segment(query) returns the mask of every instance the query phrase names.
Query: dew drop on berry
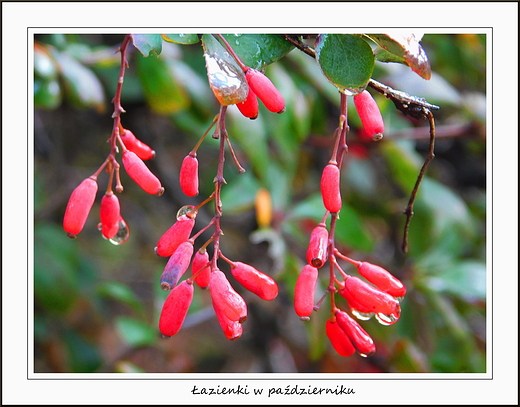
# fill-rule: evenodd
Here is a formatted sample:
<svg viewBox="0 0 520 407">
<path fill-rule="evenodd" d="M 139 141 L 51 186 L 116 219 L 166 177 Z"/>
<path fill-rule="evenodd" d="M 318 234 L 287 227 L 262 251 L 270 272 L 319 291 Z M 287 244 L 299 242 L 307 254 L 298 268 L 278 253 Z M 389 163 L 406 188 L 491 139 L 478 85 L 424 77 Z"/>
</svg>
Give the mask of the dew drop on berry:
<svg viewBox="0 0 520 407">
<path fill-rule="evenodd" d="M 176 216 L 178 221 L 180 217 L 181 217 L 185 215 L 192 219 L 193 219 L 197 216 L 197 212 L 198 212 L 193 205 L 185 205 L 179 209 Z"/>
<path fill-rule="evenodd" d="M 364 313 L 354 309 L 351 309 L 352 314 L 358 319 L 361 320 L 367 320 L 371 319 L 374 315 L 374 313 Z"/>
<path fill-rule="evenodd" d="M 130 233 L 129 228 L 125 221 L 121 218 L 119 222 L 119 229 L 117 233 L 113 238 L 109 239 L 110 242 L 115 245 L 120 245 L 124 243 L 129 239 Z"/>
</svg>

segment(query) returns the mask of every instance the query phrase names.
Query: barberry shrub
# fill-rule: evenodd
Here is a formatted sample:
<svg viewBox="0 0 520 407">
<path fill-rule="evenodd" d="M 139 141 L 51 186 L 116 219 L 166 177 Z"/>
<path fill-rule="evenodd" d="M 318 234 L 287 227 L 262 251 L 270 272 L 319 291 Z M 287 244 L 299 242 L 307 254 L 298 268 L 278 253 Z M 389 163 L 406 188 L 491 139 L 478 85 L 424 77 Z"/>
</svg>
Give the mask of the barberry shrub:
<svg viewBox="0 0 520 407">
<path fill-rule="evenodd" d="M 414 119 L 431 119 L 430 114 L 437 108 L 422 99 L 398 92 L 372 79 L 374 61 L 388 59 L 388 54 L 373 52 L 369 44 L 383 46 L 390 42 L 406 56 L 407 45 L 390 36 L 322 34 L 315 37 L 311 47 L 309 39 L 291 35 L 276 36 L 280 42 L 277 53 L 254 60 L 241 45 L 241 36 L 203 34 L 199 36 L 162 35 L 163 46 L 170 42 L 202 44 L 210 88 L 215 98 L 219 110 L 205 131 L 196 126 L 200 138 L 193 148 L 180 152 L 185 158 L 178 162 L 178 186 L 191 205 L 184 205 L 173 219 L 162 219 L 172 227 L 156 231 L 157 241 L 154 252 L 166 263 L 157 285 L 167 292 L 159 319 L 159 332 L 166 337 L 177 335 L 188 315 L 195 288 L 210 299 L 216 319 L 226 339 L 238 340 L 248 325 L 248 301 L 266 300 L 276 304 L 279 292 L 293 298 L 296 316 L 307 322 L 328 303 L 330 310 L 323 333 L 340 356 L 369 356 L 375 353 L 375 342 L 359 322 L 373 318 L 386 327 L 395 324 L 401 316 L 401 304 L 407 301 L 405 283 L 381 266 L 354 258 L 378 258 L 377 252 L 366 255 L 369 250 L 359 250 L 354 239 L 344 238 L 345 230 L 355 230 L 357 225 L 348 202 L 351 185 L 347 183 L 350 161 L 355 162 L 359 151 L 370 154 L 366 144 L 356 145 L 351 137 L 356 131 L 367 133 L 373 141 L 380 139 L 385 130 L 378 104 L 365 88 L 381 93 L 392 101 L 400 111 Z M 275 247 L 284 219 L 297 212 L 279 203 L 289 198 L 291 184 L 283 174 L 285 167 L 297 175 L 298 141 L 304 140 L 303 132 L 309 130 L 309 124 L 296 114 L 295 96 L 302 96 L 284 82 L 284 73 L 273 63 L 295 48 L 314 58 L 325 78 L 339 90 L 338 126 L 330 140 L 331 149 L 314 187 L 319 194 L 322 214 L 316 219 L 316 204 L 312 212 L 313 224 L 302 229 L 308 232 L 308 244 L 300 253 L 299 275 L 294 275 L 294 287 L 287 287 L 288 278 L 281 290 L 274 276 L 284 275 L 282 266 L 273 267 L 277 274 L 260 271 L 255 266 L 224 256 L 221 243 L 227 238 L 224 217 L 244 203 L 230 201 L 229 196 L 240 196 L 236 191 L 256 197 L 261 204 L 256 210 L 258 229 L 255 239 L 265 238 Z M 104 169 L 110 179 L 100 203 L 100 230 L 103 237 L 116 244 L 124 243 L 128 237 L 128 227 L 120 212 L 125 210 L 125 201 L 116 197 L 124 191 L 119 172 L 124 171 L 146 194 L 161 196 L 164 191 L 163 183 L 146 161 L 169 152 L 155 151 L 121 124 L 121 94 L 125 70 L 134 68 L 127 58 L 132 43 L 145 57 L 142 67 L 153 63 L 147 54 L 162 52 L 154 36 L 126 35 L 119 49 L 120 71 L 114 104 L 114 126 L 109 141 L 109 154 L 98 170 L 73 192 L 66 210 L 63 227 L 70 238 L 80 233 L 96 198 L 98 179 Z M 245 139 L 237 129 L 242 125 L 247 130 L 247 123 L 272 130 L 272 141 L 277 149 L 288 148 L 278 163 L 276 155 L 270 156 L 256 133 Z M 350 75 L 351 66 L 337 68 L 332 56 L 339 53 L 361 55 L 365 62 L 354 69 L 357 75 Z M 289 116 L 301 118 L 299 125 L 293 126 L 294 136 L 286 136 L 277 131 L 275 120 Z M 429 66 L 398 56 L 424 78 L 429 77 Z M 347 102 L 353 100 L 362 128 L 348 122 Z M 217 143 L 215 158 L 209 156 L 210 149 L 198 149 L 203 144 Z M 216 171 L 208 177 L 206 165 L 212 160 L 217 163 Z M 240 122 L 231 105 L 236 105 L 239 114 L 256 122 Z M 274 209 L 266 203 L 272 191 L 275 195 Z M 227 165 L 227 158 L 238 168 L 235 175 Z M 411 218 L 413 206 L 412 200 L 407 216 Z M 237 155 L 233 147 L 236 143 L 241 149 Z M 252 37 L 243 35 L 245 44 Z M 201 181 L 213 179 L 213 185 Z"/>
</svg>

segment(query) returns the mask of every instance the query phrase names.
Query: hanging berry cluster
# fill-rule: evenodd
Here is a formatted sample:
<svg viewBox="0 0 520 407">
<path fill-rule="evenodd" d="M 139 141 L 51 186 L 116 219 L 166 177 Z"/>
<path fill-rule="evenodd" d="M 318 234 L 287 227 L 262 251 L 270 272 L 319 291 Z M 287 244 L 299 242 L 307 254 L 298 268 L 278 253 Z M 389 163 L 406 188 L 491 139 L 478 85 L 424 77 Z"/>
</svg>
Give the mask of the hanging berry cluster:
<svg viewBox="0 0 520 407">
<path fill-rule="evenodd" d="M 129 130 L 122 127 L 120 115 L 125 111 L 121 105 L 121 94 L 127 62 L 127 48 L 132 36 L 127 35 L 119 49 L 121 56 L 121 66 L 115 95 L 113 99 L 114 109 L 113 115 L 114 123 L 111 135 L 108 141 L 110 148 L 109 155 L 95 173 L 81 182 L 71 194 L 66 209 L 63 221 L 63 227 L 69 237 L 75 238 L 83 229 L 91 209 L 95 201 L 98 189 L 98 176 L 104 169 L 109 175 L 107 187 L 100 204 L 100 221 L 98 228 L 104 238 L 117 245 L 124 243 L 129 239 L 129 228 L 121 214 L 119 200 L 112 187 L 115 181 L 115 192 L 121 193 L 123 189 L 120 177 L 120 165 L 116 158 L 120 146 L 122 152 L 121 156 L 124 169 L 133 181 L 137 183 L 145 192 L 154 195 L 161 195 L 164 191 L 160 181 L 150 170 L 143 161 L 155 158 L 155 153 L 152 148 L 141 141 Z"/>
<path fill-rule="evenodd" d="M 228 259 L 220 249 L 220 239 L 223 234 L 220 221 L 223 211 L 221 199 L 221 190 L 224 183 L 225 148 L 227 145 L 240 173 L 245 171 L 238 161 L 233 149 L 226 129 L 225 120 L 228 106 L 235 105 L 246 118 L 255 119 L 258 115 L 258 98 L 271 112 L 282 113 L 285 109 L 284 98 L 272 83 L 263 73 L 243 65 L 236 55 L 232 56 L 240 66 L 239 70 L 230 58 L 226 61 L 221 59 L 215 64 L 215 56 L 207 50 L 205 54 L 210 86 L 221 106 L 220 111 L 199 141 L 184 159 L 181 166 L 179 179 L 181 188 L 185 195 L 193 197 L 199 194 L 197 150 L 214 125 L 217 126 L 211 137 L 220 141 L 217 171 L 214 181 L 214 190 L 209 197 L 196 207 L 189 205 L 181 208 L 177 214 L 177 220 L 160 238 L 155 249 L 156 255 L 170 257 L 160 278 L 161 289 L 170 291 L 165 301 L 159 318 L 159 330 L 164 337 L 174 336 L 181 328 L 194 295 L 194 283 L 201 288 L 209 288 L 213 309 L 224 334 L 228 340 L 236 340 L 242 336 L 242 324 L 247 318 L 247 305 L 244 299 L 233 287 L 228 277 L 221 269 L 218 260 L 228 263 L 232 277 L 243 287 L 264 300 L 270 301 L 278 296 L 278 285 L 270 276 L 245 263 Z M 214 202 L 214 215 L 208 224 L 192 235 L 198 210 L 209 202 Z M 213 227 L 213 235 L 196 250 L 194 248 L 195 242 L 209 227 Z M 178 283 L 191 264 L 192 273 L 190 277 Z M 213 247 L 211 255 L 207 248 L 211 243 Z M 232 52 L 226 41 L 221 37 L 228 49 Z"/>
<path fill-rule="evenodd" d="M 375 345 L 369 334 L 362 328 L 360 324 L 345 311 L 336 306 L 335 295 L 337 291 L 346 301 L 353 316 L 360 320 L 367 320 L 375 316 L 382 325 L 391 325 L 398 321 L 400 314 L 400 301 L 406 293 L 406 288 L 401 282 L 382 267 L 366 262 L 356 261 L 342 254 L 336 247 L 334 241 L 335 226 L 342 206 L 340 185 L 341 165 L 344 157 L 348 150 L 346 139 L 349 129 L 347 122 L 347 96 L 341 92 L 341 100 L 339 126 L 335 132 L 335 143 L 331 158 L 323 170 L 320 185 L 323 204 L 326 210 L 323 220 L 312 230 L 306 256 L 307 263 L 303 268 L 296 282 L 294 294 L 294 310 L 301 320 L 309 320 L 312 313 L 318 310 L 323 300 L 330 295 L 330 317 L 326 320 L 325 332 L 336 351 L 343 356 L 349 356 L 356 352 L 363 356 L 371 356 L 375 351 Z M 367 90 L 353 96 L 355 106 L 366 133 L 376 140 L 381 139 L 384 132 L 384 125 L 381 114 L 375 101 Z M 326 292 L 319 301 L 315 302 L 315 295 L 318 278 L 318 270 L 328 263 L 329 267 L 329 281 Z M 347 274 L 339 264 L 338 259 L 345 260 L 357 268 L 357 272 L 366 280 Z M 327 230 L 326 221 L 330 215 L 330 226 Z M 339 271 L 339 279 L 335 273 Z"/>
</svg>

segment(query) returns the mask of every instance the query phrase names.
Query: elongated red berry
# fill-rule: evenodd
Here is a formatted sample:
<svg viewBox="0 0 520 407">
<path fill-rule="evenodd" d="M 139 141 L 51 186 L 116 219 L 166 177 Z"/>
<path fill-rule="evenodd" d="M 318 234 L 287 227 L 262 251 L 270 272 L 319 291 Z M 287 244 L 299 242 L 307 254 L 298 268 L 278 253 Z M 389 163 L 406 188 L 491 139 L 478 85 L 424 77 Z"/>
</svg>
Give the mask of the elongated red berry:
<svg viewBox="0 0 520 407">
<path fill-rule="evenodd" d="M 253 120 L 258 117 L 258 99 L 256 95 L 253 90 L 249 87 L 247 98 L 244 102 L 237 103 L 236 105 L 239 110 L 242 114 L 244 116 Z"/>
<path fill-rule="evenodd" d="M 73 238 L 82 231 L 94 202 L 98 188 L 97 181 L 93 178 L 88 178 L 84 180 L 75 188 L 70 197 L 64 215 L 63 226 L 65 231 L 69 237 Z"/>
<path fill-rule="evenodd" d="M 123 142 L 126 148 L 134 153 L 143 160 L 149 160 L 155 158 L 155 151 L 149 146 L 140 140 L 129 130 L 125 129 L 120 135 Z"/>
<path fill-rule="evenodd" d="M 319 268 L 323 266 L 327 259 L 327 254 L 328 240 L 329 236 L 328 231 L 324 225 L 319 225 L 312 230 L 306 256 L 308 264 L 312 265 L 314 267 Z"/>
<path fill-rule="evenodd" d="M 344 311 L 338 311 L 336 314 L 336 320 L 340 328 L 346 333 L 355 349 L 360 355 L 365 357 L 373 355 L 376 350 L 375 344 L 369 334 L 353 319 Z"/>
<path fill-rule="evenodd" d="M 309 320 L 313 311 L 316 285 L 318 276 L 318 270 L 314 267 L 309 265 L 305 265 L 302 270 L 296 282 L 294 294 L 294 308 L 297 315 L 303 320 Z"/>
<path fill-rule="evenodd" d="M 185 215 L 181 215 L 178 219 L 161 237 L 158 241 L 158 243 L 155 249 L 156 254 L 163 257 L 167 257 L 171 256 L 180 244 L 188 240 L 195 224 L 195 220 Z"/>
<path fill-rule="evenodd" d="M 404 297 L 406 293 L 406 288 L 402 282 L 385 269 L 377 265 L 362 261 L 358 267 L 358 273 L 381 290 L 396 298 Z"/>
<path fill-rule="evenodd" d="M 247 307 L 244 300 L 233 288 L 225 275 L 221 270 L 216 269 L 211 272 L 210 279 L 210 293 L 214 309 L 224 314 L 228 319 L 242 323 L 247 319 Z"/>
<path fill-rule="evenodd" d="M 268 77 L 261 72 L 250 67 L 246 72 L 246 78 L 249 86 L 266 107 L 269 111 L 277 113 L 282 113 L 285 109 L 285 103 L 284 98 Z"/>
<path fill-rule="evenodd" d="M 198 161 L 196 157 L 196 153 L 191 153 L 185 157 L 182 163 L 180 171 L 180 185 L 183 192 L 188 196 L 192 197 L 198 195 L 199 191 L 198 170 Z"/>
<path fill-rule="evenodd" d="M 337 353 L 345 357 L 351 356 L 356 350 L 353 345 L 345 331 L 341 329 L 336 320 L 332 321 L 329 318 L 326 322 L 326 334 Z"/>
<path fill-rule="evenodd" d="M 102 197 L 100 207 L 100 217 L 102 229 L 101 230 L 102 235 L 107 239 L 113 238 L 118 232 L 121 218 L 119 201 L 116 195 L 111 191 L 109 191 Z"/>
<path fill-rule="evenodd" d="M 181 328 L 187 314 L 193 298 L 194 290 L 192 282 L 188 280 L 184 280 L 171 291 L 167 297 L 163 305 L 159 320 L 159 329 L 162 335 L 170 337 L 178 333 Z"/>
<path fill-rule="evenodd" d="M 321 181 L 320 185 L 323 202 L 324 205 L 327 210 L 333 213 L 335 212 L 339 212 L 342 206 L 342 202 L 340 188 L 340 172 L 339 167 L 335 164 L 327 164 L 322 173 Z"/>
<path fill-rule="evenodd" d="M 170 290 L 177 285 L 177 283 L 181 277 L 186 271 L 190 264 L 194 249 L 192 241 L 188 241 L 179 245 L 167 263 L 160 279 L 161 288 L 164 290 Z"/>
<path fill-rule="evenodd" d="M 377 103 L 368 91 L 365 90 L 359 94 L 358 94 L 353 97 L 355 106 L 366 133 L 372 138 L 379 139 L 384 135 L 384 122 Z"/>
<path fill-rule="evenodd" d="M 243 332 L 242 324 L 237 321 L 233 321 L 226 317 L 220 308 L 216 307 L 215 311 L 217 319 L 222 330 L 227 339 L 231 340 L 235 340 L 241 337 Z"/>
<path fill-rule="evenodd" d="M 400 314 L 400 306 L 398 301 L 392 296 L 367 283 L 356 277 L 348 277 L 344 283 L 344 287 L 338 291 L 349 303 L 351 309 L 364 313 L 373 313 L 388 316 L 392 319 L 392 323 L 398 321 Z"/>
<path fill-rule="evenodd" d="M 202 253 L 199 249 L 195 254 L 192 261 L 192 276 L 195 276 L 194 280 L 197 285 L 202 288 L 206 288 L 210 282 L 210 277 L 211 269 L 209 266 L 209 256 L 208 252 L 204 249 Z"/>
<path fill-rule="evenodd" d="M 122 154 L 122 159 L 124 167 L 129 176 L 147 193 L 155 195 L 160 195 L 165 191 L 158 178 L 151 172 L 142 159 L 138 157 L 135 153 L 129 150 L 124 150 Z"/>
<path fill-rule="evenodd" d="M 252 292 L 261 298 L 268 301 L 273 300 L 278 294 L 278 285 L 272 278 L 249 265 L 241 262 L 234 262 L 231 268 L 231 272 L 234 277 L 243 287 Z"/>
</svg>

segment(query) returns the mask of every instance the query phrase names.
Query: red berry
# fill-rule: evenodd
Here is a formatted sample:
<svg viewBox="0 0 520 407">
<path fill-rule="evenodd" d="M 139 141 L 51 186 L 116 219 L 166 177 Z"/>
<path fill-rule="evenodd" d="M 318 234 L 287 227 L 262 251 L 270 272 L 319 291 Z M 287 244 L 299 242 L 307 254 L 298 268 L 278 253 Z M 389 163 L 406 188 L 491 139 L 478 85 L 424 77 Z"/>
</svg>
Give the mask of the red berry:
<svg viewBox="0 0 520 407">
<path fill-rule="evenodd" d="M 277 113 L 282 113 L 285 109 L 285 102 L 283 97 L 271 81 L 261 72 L 250 67 L 246 72 L 246 78 L 249 86 L 266 107 L 269 111 Z"/>
<path fill-rule="evenodd" d="M 331 212 L 339 212 L 342 206 L 342 203 L 340 189 L 340 172 L 339 167 L 335 164 L 328 164 L 324 169 L 322 174 L 320 188 L 321 186 L 321 192 L 324 205 L 327 210 Z"/>
<path fill-rule="evenodd" d="M 339 326 L 347 335 L 358 353 L 362 356 L 370 356 L 374 354 L 376 349 L 373 341 L 369 334 L 353 319 L 344 311 L 338 311 L 336 314 L 336 320 Z"/>
<path fill-rule="evenodd" d="M 215 310 L 224 314 L 228 319 L 242 323 L 247 319 L 247 307 L 245 302 L 241 296 L 235 291 L 224 274 L 221 270 L 216 269 L 211 272 L 210 279 L 210 294 L 212 299 L 212 303 Z"/>
<path fill-rule="evenodd" d="M 199 191 L 198 172 L 198 161 L 195 153 L 191 153 L 185 157 L 182 163 L 180 171 L 180 185 L 183 192 L 188 196 L 192 197 L 198 195 Z"/>
<path fill-rule="evenodd" d="M 389 272 L 385 269 L 377 265 L 362 261 L 358 267 L 358 272 L 371 283 L 375 285 L 381 290 L 389 294 L 394 297 L 404 297 L 406 293 L 406 288 L 401 281 L 396 278 Z"/>
<path fill-rule="evenodd" d="M 348 277 L 344 283 L 344 288 L 338 291 L 349 303 L 352 310 L 367 314 L 372 313 L 379 314 L 390 317 L 393 324 L 399 319 L 400 313 L 400 306 L 398 301 L 390 295 L 356 277 Z"/>
<path fill-rule="evenodd" d="M 326 227 L 322 225 L 318 225 L 318 226 L 314 228 L 311 234 L 310 241 L 307 251 L 307 262 L 314 267 L 319 268 L 326 262 L 327 256 L 328 239 L 329 237 Z"/>
<path fill-rule="evenodd" d="M 273 300 L 278 294 L 278 285 L 271 277 L 259 271 L 250 265 L 239 262 L 234 262 L 231 268 L 231 272 L 234 277 L 241 285 L 261 298 L 268 301 Z"/>
<path fill-rule="evenodd" d="M 376 101 L 374 100 L 372 96 L 368 91 L 364 90 L 362 93 L 358 94 L 353 97 L 355 106 L 366 133 L 372 138 L 380 139 L 384 132 L 384 124 L 383 119 Z"/>
<path fill-rule="evenodd" d="M 205 249 L 202 253 L 198 250 L 193 258 L 192 263 L 192 276 L 197 275 L 194 279 L 195 283 L 201 288 L 205 288 L 209 285 L 210 281 L 210 277 L 211 269 L 209 266 L 209 257 L 208 253 Z"/>
<path fill-rule="evenodd" d="M 344 330 L 339 327 L 337 321 L 331 321 L 329 318 L 326 322 L 326 334 L 337 353 L 345 357 L 351 356 L 356 350 L 353 345 L 349 338 Z"/>
<path fill-rule="evenodd" d="M 147 160 L 155 158 L 155 151 L 150 147 L 137 138 L 130 130 L 125 129 L 120 135 L 122 140 L 124 144 L 127 149 L 133 152 L 140 158 L 143 160 Z"/>
<path fill-rule="evenodd" d="M 189 266 L 194 249 L 192 241 L 188 241 L 179 245 L 167 263 L 160 279 L 161 287 L 164 290 L 170 290 L 175 287 L 180 278 L 186 271 Z"/>
<path fill-rule="evenodd" d="M 215 308 L 215 312 L 219 323 L 223 332 L 227 339 L 231 340 L 235 340 L 241 337 L 243 331 L 242 324 L 237 321 L 233 321 L 226 317 L 220 308 Z"/>
<path fill-rule="evenodd" d="M 118 233 L 121 216 L 120 213 L 120 206 L 119 201 L 116 195 L 111 191 L 109 191 L 102 197 L 100 207 L 100 218 L 102 227 L 101 232 L 103 236 L 107 239 L 111 239 Z"/>
<path fill-rule="evenodd" d="M 243 102 L 237 103 L 236 105 L 239 110 L 244 116 L 253 120 L 258 117 L 258 100 L 256 95 L 250 87 L 248 93 L 247 99 Z"/>
<path fill-rule="evenodd" d="M 63 223 L 64 229 L 68 236 L 73 238 L 82 231 L 94 202 L 95 200 L 98 187 L 96 180 L 92 178 L 88 178 L 84 180 L 75 188 L 70 197 L 66 208 Z"/>
<path fill-rule="evenodd" d="M 313 311 L 315 291 L 318 275 L 318 270 L 314 267 L 309 265 L 305 265 L 302 270 L 296 282 L 294 296 L 294 308 L 297 315 L 303 320 L 308 320 Z"/>
<path fill-rule="evenodd" d="M 167 257 L 171 256 L 180 244 L 188 240 L 195 224 L 195 220 L 185 215 L 181 215 L 178 219 L 161 237 L 158 242 L 157 246 L 155 249 L 156 254 L 163 257 Z"/>
<path fill-rule="evenodd" d="M 159 321 L 159 329 L 162 334 L 166 336 L 173 336 L 180 330 L 187 314 L 193 298 L 194 291 L 193 284 L 186 279 L 171 291 L 164 302 Z"/>
<path fill-rule="evenodd" d="M 158 178 L 151 172 L 143 161 L 133 152 L 129 150 L 124 150 L 122 154 L 122 159 L 124 167 L 129 176 L 147 193 L 156 195 L 160 195 L 165 191 Z"/>
</svg>

